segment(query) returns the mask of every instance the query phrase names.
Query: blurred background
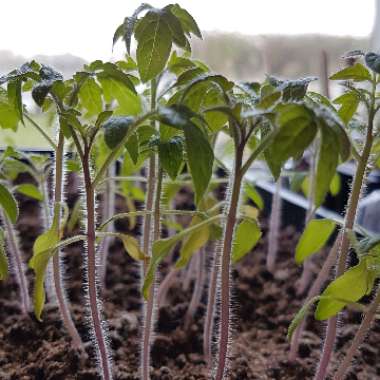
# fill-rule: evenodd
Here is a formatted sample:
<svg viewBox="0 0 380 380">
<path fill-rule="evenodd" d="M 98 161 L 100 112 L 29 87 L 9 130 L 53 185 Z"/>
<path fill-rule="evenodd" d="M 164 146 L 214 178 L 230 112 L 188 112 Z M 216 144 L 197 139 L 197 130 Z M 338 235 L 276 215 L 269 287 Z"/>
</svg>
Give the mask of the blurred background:
<svg viewBox="0 0 380 380">
<path fill-rule="evenodd" d="M 323 75 L 324 59 L 327 64 L 328 75 L 344 65 L 340 58 L 344 52 L 355 49 L 380 50 L 380 27 L 379 6 L 380 0 L 332 0 L 328 2 L 311 0 L 219 1 L 181 0 L 180 4 L 194 16 L 204 34 L 203 41 L 193 39 L 193 55 L 207 63 L 215 71 L 226 75 L 235 80 L 263 80 L 266 73 L 287 78 Z M 75 1 L 71 0 L 61 1 L 49 0 L 19 1 L 1 0 L 1 8 L 3 16 L 0 25 L 0 75 L 32 59 L 51 65 L 68 77 L 85 63 L 95 59 L 116 60 L 123 57 L 125 47 L 120 42 L 112 52 L 112 39 L 115 28 L 140 4 L 141 0 Z M 14 139 L 13 132 L 4 131 L 0 136 L 3 142 Z M 169 0 L 151 0 L 150 5 L 161 7 L 167 4 Z M 34 145 L 39 143 L 32 138 L 27 143 Z M 332 94 L 336 95 L 338 89 L 332 88 Z M 316 82 L 313 89 L 320 85 Z"/>
</svg>

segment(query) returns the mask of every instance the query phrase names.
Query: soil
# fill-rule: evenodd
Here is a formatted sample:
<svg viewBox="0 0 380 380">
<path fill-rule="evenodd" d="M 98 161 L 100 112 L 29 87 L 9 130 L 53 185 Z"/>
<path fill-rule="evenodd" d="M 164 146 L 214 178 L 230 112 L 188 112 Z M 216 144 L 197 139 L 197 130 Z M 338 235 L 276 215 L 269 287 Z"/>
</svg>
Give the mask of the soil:
<svg viewBox="0 0 380 380">
<path fill-rule="evenodd" d="M 302 303 L 303 297 L 296 294 L 296 285 L 300 275 L 300 268 L 295 265 L 293 255 L 298 236 L 294 228 L 287 226 L 281 234 L 277 268 L 274 276 L 265 269 L 265 258 L 267 241 L 265 232 L 261 242 L 246 258 L 233 269 L 233 336 L 229 377 L 233 380 L 268 379 L 312 379 L 319 356 L 323 325 L 309 317 L 299 352 L 300 358 L 294 363 L 289 363 L 287 358 L 289 347 L 286 337 L 287 327 Z M 64 329 L 56 306 L 47 304 L 43 314 L 43 321 L 39 322 L 31 315 L 22 317 L 18 304 L 18 290 L 12 276 L 0 285 L 0 380 L 26 380 L 30 379 L 49 380 L 93 380 L 98 379 L 91 349 L 91 337 L 84 307 L 86 303 L 82 284 L 83 268 L 82 249 L 79 244 L 66 250 L 64 261 L 66 273 L 66 282 L 74 320 L 85 343 L 90 358 L 83 358 L 71 348 L 69 339 Z M 110 248 L 106 287 L 102 292 L 103 306 L 109 329 L 109 341 L 113 354 L 115 380 L 138 380 L 141 322 L 140 271 L 138 265 L 129 258 L 117 241 Z M 190 300 L 193 283 L 188 290 L 183 290 L 183 281 L 176 281 L 169 292 L 166 305 L 159 309 L 152 353 L 152 380 L 185 380 L 208 379 L 208 372 L 202 354 L 202 335 L 206 296 L 205 291 L 191 327 L 184 329 L 184 317 Z M 347 379 L 380 379 L 380 327 L 377 323 L 371 332 Z M 20 198 L 22 211 L 17 227 L 22 237 L 22 245 L 26 261 L 30 258 L 33 241 L 40 231 L 38 204 L 25 198 Z M 360 312 L 346 312 L 336 347 L 342 352 L 347 348 L 361 318 Z M 124 222 L 117 225 L 118 229 L 124 230 L 129 226 Z M 125 206 L 119 198 L 118 207 L 120 212 Z M 28 270 L 28 277 L 32 286 L 33 276 Z M 163 265 L 161 270 L 164 275 L 167 271 L 167 266 Z M 333 359 L 333 366 L 337 364 L 339 357 Z M 262 226 L 266 230 L 264 219 Z"/>
</svg>

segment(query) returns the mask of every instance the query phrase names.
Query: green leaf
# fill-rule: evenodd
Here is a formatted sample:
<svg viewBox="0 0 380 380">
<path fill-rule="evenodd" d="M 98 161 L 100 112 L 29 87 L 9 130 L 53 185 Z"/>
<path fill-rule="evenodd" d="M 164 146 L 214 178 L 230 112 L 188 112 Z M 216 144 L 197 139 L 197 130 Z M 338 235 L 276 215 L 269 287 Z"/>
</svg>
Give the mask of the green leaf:
<svg viewBox="0 0 380 380">
<path fill-rule="evenodd" d="M 139 155 L 139 144 L 138 137 L 137 133 L 133 133 L 128 139 L 125 145 L 128 152 L 131 158 L 132 162 L 136 165 L 138 161 Z"/>
<path fill-rule="evenodd" d="M 27 183 L 29 184 L 22 184 L 15 187 L 15 191 L 16 191 L 31 198 L 35 199 L 39 201 L 43 201 L 44 198 L 42 193 L 40 191 L 35 185 L 31 184 Z"/>
<path fill-rule="evenodd" d="M 176 45 L 180 47 L 180 48 L 187 49 L 187 48 L 189 44 L 184 32 L 182 25 L 178 18 L 171 12 L 171 8 L 172 7 L 168 6 L 162 9 L 162 16 L 168 25 L 170 30 L 171 30 L 173 41 Z"/>
<path fill-rule="evenodd" d="M 305 228 L 297 245 L 296 250 L 295 259 L 297 264 L 301 264 L 305 259 L 321 250 L 327 242 L 331 235 L 334 231 L 336 227 L 336 223 L 332 220 L 326 219 L 314 219 L 309 222 Z"/>
<path fill-rule="evenodd" d="M 209 184 L 212 174 L 212 172 L 214 157 L 213 151 L 207 138 L 200 128 L 193 123 L 189 122 L 184 127 L 185 143 L 188 163 L 194 184 L 195 192 L 195 199 L 196 205 L 201 200 Z"/>
<path fill-rule="evenodd" d="M 368 69 L 360 63 L 356 63 L 355 65 L 351 66 L 348 67 L 338 72 L 330 77 L 331 80 L 344 80 L 365 81 L 371 81 L 371 75 Z"/>
<path fill-rule="evenodd" d="M 326 195 L 329 191 L 331 182 L 336 172 L 336 169 L 339 162 L 339 150 L 336 148 L 340 145 L 339 139 L 335 132 L 321 121 L 320 126 L 322 136 L 321 140 L 319 156 L 317 167 L 316 176 L 315 205 L 318 207 L 324 202 Z"/>
<path fill-rule="evenodd" d="M 183 230 L 175 235 L 171 237 L 164 239 L 158 240 L 154 242 L 152 250 L 152 256 L 150 260 L 148 270 L 145 277 L 142 291 L 146 300 L 151 286 L 153 282 L 154 276 L 158 266 L 160 263 L 177 243 L 189 235 L 198 231 L 211 224 L 215 223 L 222 216 L 218 215 L 202 221 L 202 222 Z"/>
<path fill-rule="evenodd" d="M 255 187 L 246 182 L 244 188 L 244 192 L 249 199 L 261 210 L 265 209 L 264 208 L 264 202 L 261 196 L 257 190 L 256 191 Z"/>
<path fill-rule="evenodd" d="M 197 205 L 207 188 L 211 178 L 214 158 L 213 151 L 205 133 L 195 124 L 189 119 L 197 115 L 185 106 L 173 106 L 171 107 L 161 107 L 159 110 L 160 115 L 159 116 L 161 122 L 183 130 L 185 138 L 185 145 L 187 156 L 187 160 L 194 185 L 195 191 L 195 199 Z"/>
<path fill-rule="evenodd" d="M 232 255 L 232 259 L 233 263 L 235 263 L 242 259 L 246 254 L 250 252 L 260 239 L 262 235 L 262 233 L 256 221 L 252 219 L 244 219 L 237 227 L 235 237 L 233 244 Z"/>
<path fill-rule="evenodd" d="M 106 144 L 108 148 L 113 149 L 117 147 L 118 145 L 124 138 L 127 134 L 130 126 L 134 122 L 134 118 L 128 116 L 124 117 L 120 116 L 113 116 L 108 119 L 103 125 L 104 131 L 104 139 Z"/>
<path fill-rule="evenodd" d="M 341 189 L 341 179 L 339 174 L 337 173 L 336 172 L 333 178 L 330 183 L 329 192 L 330 190 L 331 195 L 335 196 L 338 195 Z"/>
<path fill-rule="evenodd" d="M 116 110 L 117 113 L 124 115 L 135 115 L 139 114 L 142 110 L 142 106 L 141 102 L 140 97 L 130 90 L 130 88 L 120 81 L 114 78 L 110 77 L 99 77 L 98 79 L 101 84 L 103 91 L 104 98 L 106 102 L 111 103 L 113 99 L 116 99 L 119 106 Z"/>
<path fill-rule="evenodd" d="M 347 125 L 352 118 L 356 112 L 360 102 L 360 99 L 357 93 L 353 92 L 347 92 L 340 96 L 334 100 L 334 103 L 342 106 L 339 109 L 338 114 L 346 125 Z"/>
<path fill-rule="evenodd" d="M 19 213 L 18 206 L 16 200 L 12 194 L 4 185 L 0 184 L 0 204 L 4 210 L 6 214 L 11 221 L 12 223 L 16 223 L 18 216 L 18 211 Z"/>
<path fill-rule="evenodd" d="M 8 277 L 9 273 L 8 266 L 8 260 L 5 249 L 5 242 L 4 231 L 0 226 L 0 281 L 4 280 Z"/>
<path fill-rule="evenodd" d="M 265 158 L 275 179 L 279 177 L 281 168 L 286 161 L 291 157 L 298 158 L 310 144 L 313 140 L 317 132 L 317 127 L 313 119 L 313 115 L 305 106 L 298 104 L 287 104 L 279 108 L 276 123 L 279 127 L 271 144 L 265 152 Z"/>
<path fill-rule="evenodd" d="M 100 87 L 92 77 L 88 77 L 84 84 L 80 88 L 78 95 L 81 103 L 88 112 L 88 116 L 92 116 L 100 114 L 102 111 L 103 106 L 102 97 L 102 92 Z"/>
<path fill-rule="evenodd" d="M 0 127 L 6 129 L 11 129 L 15 131 L 17 130 L 18 124 L 20 120 L 17 112 L 13 105 L 9 102 L 7 94 L 5 90 L 1 88 L 0 89 Z"/>
<path fill-rule="evenodd" d="M 202 247 L 206 245 L 210 237 L 210 233 L 209 226 L 206 225 L 202 228 L 192 233 L 187 237 L 182 246 L 180 251 L 180 255 L 175 265 L 176 268 L 182 268 L 186 266 L 195 252 L 199 251 Z M 191 226 L 196 225 L 202 221 L 197 215 L 192 219 Z"/>
<path fill-rule="evenodd" d="M 379 72 L 380 74 L 380 55 L 372 52 L 368 52 L 370 53 L 365 54 L 365 61 L 367 66 L 373 71 L 378 74 Z"/>
<path fill-rule="evenodd" d="M 322 297 L 318 304 L 315 314 L 315 318 L 318 320 L 325 320 L 335 315 L 349 303 L 356 302 L 369 292 L 369 285 L 370 273 L 367 268 L 366 260 L 362 260 L 359 264 L 351 268 L 331 283 L 329 285 L 322 294 Z"/>
<path fill-rule="evenodd" d="M 183 137 L 175 136 L 167 141 L 160 142 L 158 146 L 159 155 L 160 163 L 162 167 L 169 175 L 172 180 L 175 180 L 181 167 L 183 160 Z"/>
<path fill-rule="evenodd" d="M 15 110 L 16 110 L 19 119 L 23 124 L 23 114 L 22 93 L 22 83 L 21 79 L 16 79 L 8 82 L 7 92 L 8 94 L 8 98 L 10 103 L 13 104 Z"/>
<path fill-rule="evenodd" d="M 143 260 L 146 258 L 144 254 L 141 250 L 138 243 L 137 239 L 129 235 L 125 234 L 119 234 L 119 236 L 122 241 L 123 245 L 125 249 L 128 253 L 134 260 L 139 261 Z"/>
<path fill-rule="evenodd" d="M 46 270 L 50 259 L 57 251 L 56 245 L 59 241 L 59 232 L 57 226 L 59 218 L 60 207 L 56 207 L 53 224 L 50 229 L 45 232 L 36 239 L 33 246 L 33 256 L 29 263 L 30 268 L 34 269 L 35 275 L 34 298 L 34 307 L 35 315 L 38 320 L 41 320 L 41 315 L 45 302 L 45 291 L 44 286 Z"/>
<path fill-rule="evenodd" d="M 180 21 L 184 30 L 189 34 L 191 33 L 198 37 L 198 38 L 202 38 L 202 35 L 200 30 L 196 22 L 192 16 L 184 9 L 182 8 L 177 4 L 171 6 L 171 11 Z"/>
<path fill-rule="evenodd" d="M 151 10 L 142 18 L 136 27 L 135 32 L 135 36 L 138 42 L 136 55 L 138 67 L 141 79 L 144 83 L 154 78 L 163 71 L 168 60 L 172 45 L 172 33 L 167 23 L 164 18 L 164 13 L 158 10 Z"/>
</svg>

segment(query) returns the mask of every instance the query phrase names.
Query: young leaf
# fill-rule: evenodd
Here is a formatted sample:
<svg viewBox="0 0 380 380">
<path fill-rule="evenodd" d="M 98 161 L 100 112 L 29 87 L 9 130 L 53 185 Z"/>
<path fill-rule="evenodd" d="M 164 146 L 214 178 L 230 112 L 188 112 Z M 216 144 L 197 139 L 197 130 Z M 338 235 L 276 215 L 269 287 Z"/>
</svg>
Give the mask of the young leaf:
<svg viewBox="0 0 380 380">
<path fill-rule="evenodd" d="M 310 256 L 315 253 L 322 249 L 327 242 L 334 230 L 335 230 L 336 224 L 333 220 L 325 219 L 312 219 L 307 225 L 297 245 L 296 250 L 295 259 L 297 264 L 301 263 Z"/>
<path fill-rule="evenodd" d="M 367 68 L 360 63 L 356 63 L 355 65 L 347 67 L 331 76 L 330 79 L 333 80 L 344 80 L 365 81 L 371 81 L 371 75 Z"/>
<path fill-rule="evenodd" d="M 134 260 L 139 261 L 143 260 L 146 258 L 144 254 L 140 249 L 138 241 L 132 236 L 124 234 L 120 234 L 120 237 L 123 243 L 124 247 L 124 248 L 128 253 Z"/>
<path fill-rule="evenodd" d="M 22 184 L 15 187 L 15 191 L 17 191 L 17 192 L 39 201 L 43 201 L 43 195 L 40 191 L 35 185 L 31 184 L 27 183 L 29 184 Z"/>
<path fill-rule="evenodd" d="M 150 10 L 139 22 L 135 30 L 135 36 L 138 42 L 136 55 L 138 67 L 141 79 L 144 83 L 154 78 L 163 71 L 169 57 L 172 45 L 172 33 L 166 21 L 165 21 L 163 12 L 158 10 Z"/>
<path fill-rule="evenodd" d="M 59 240 L 59 235 L 55 223 L 53 223 L 52 227 L 37 238 L 33 246 L 33 256 L 28 265 L 34 270 L 35 274 L 34 299 L 34 307 L 35 315 L 38 320 L 41 320 L 41 315 L 45 301 L 45 291 L 44 286 L 46 270 L 50 259 L 57 251 L 55 247 Z M 56 214 L 53 220 L 58 220 Z M 59 212 L 59 208 L 57 208 L 55 212 Z"/>
<path fill-rule="evenodd" d="M 245 255 L 251 251 L 258 242 L 262 235 L 262 233 L 256 221 L 252 219 L 244 219 L 237 227 L 235 237 L 233 244 L 232 255 L 232 262 L 235 263 L 242 259 Z"/>
<path fill-rule="evenodd" d="M 335 99 L 334 102 L 336 104 L 340 104 L 341 106 L 339 109 L 338 114 L 341 118 L 343 122 L 347 125 L 354 115 L 359 105 L 360 101 L 360 99 L 356 92 L 347 92 Z"/>
<path fill-rule="evenodd" d="M 80 88 L 78 95 L 81 103 L 86 109 L 88 112 L 88 116 L 92 116 L 100 114 L 102 111 L 103 104 L 102 101 L 102 92 L 100 87 L 92 77 L 88 77 L 87 79 Z"/>
<path fill-rule="evenodd" d="M 5 249 L 4 235 L 4 231 L 0 226 L 0 280 L 5 280 L 8 276 L 9 272 L 8 267 L 8 260 Z"/>
<path fill-rule="evenodd" d="M 325 289 L 319 302 L 315 314 L 315 318 L 318 320 L 325 320 L 335 315 L 349 303 L 357 302 L 359 300 L 370 291 L 369 286 L 369 280 L 370 274 L 367 268 L 366 260 L 362 260 L 359 264 L 351 268 L 335 280 Z"/>
<path fill-rule="evenodd" d="M 0 204 L 1 206 L 12 223 L 16 223 L 18 216 L 18 212 L 19 212 L 17 203 L 13 195 L 12 194 L 4 185 L 0 184 Z"/>
<path fill-rule="evenodd" d="M 132 117 L 113 116 L 108 119 L 103 125 L 104 131 L 104 136 L 105 142 L 110 149 L 116 148 L 123 138 L 127 135 L 130 125 L 133 124 L 134 118 Z"/>
<path fill-rule="evenodd" d="M 158 148 L 159 153 L 160 163 L 162 167 L 169 175 L 172 180 L 175 180 L 181 167 L 183 159 L 183 138 L 177 136 L 173 136 L 170 140 L 161 142 L 159 143 Z"/>
</svg>

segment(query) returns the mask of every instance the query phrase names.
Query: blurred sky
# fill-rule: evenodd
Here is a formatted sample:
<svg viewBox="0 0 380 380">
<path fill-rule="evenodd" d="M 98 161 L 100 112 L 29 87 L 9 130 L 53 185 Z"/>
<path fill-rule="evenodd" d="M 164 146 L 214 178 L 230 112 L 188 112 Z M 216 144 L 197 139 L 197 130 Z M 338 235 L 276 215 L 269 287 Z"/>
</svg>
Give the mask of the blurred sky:
<svg viewBox="0 0 380 380">
<path fill-rule="evenodd" d="M 0 0 L 1 17 L 0 26 L 0 50 L 7 49 L 27 57 L 38 54 L 59 54 L 70 53 L 91 60 L 96 58 L 107 59 L 112 58 L 111 47 L 113 32 L 126 15 L 130 15 L 141 2 L 141 0 Z M 338 35 L 366 36 L 371 32 L 374 20 L 375 0 L 229 0 L 178 0 L 179 4 L 186 8 L 196 19 L 202 30 L 208 31 L 213 30 L 236 32 L 247 34 L 285 34 L 314 33 Z M 150 0 L 150 4 L 158 7 L 168 4 L 171 0 Z M 122 49 L 121 45 L 115 54 L 119 55 Z"/>
</svg>

